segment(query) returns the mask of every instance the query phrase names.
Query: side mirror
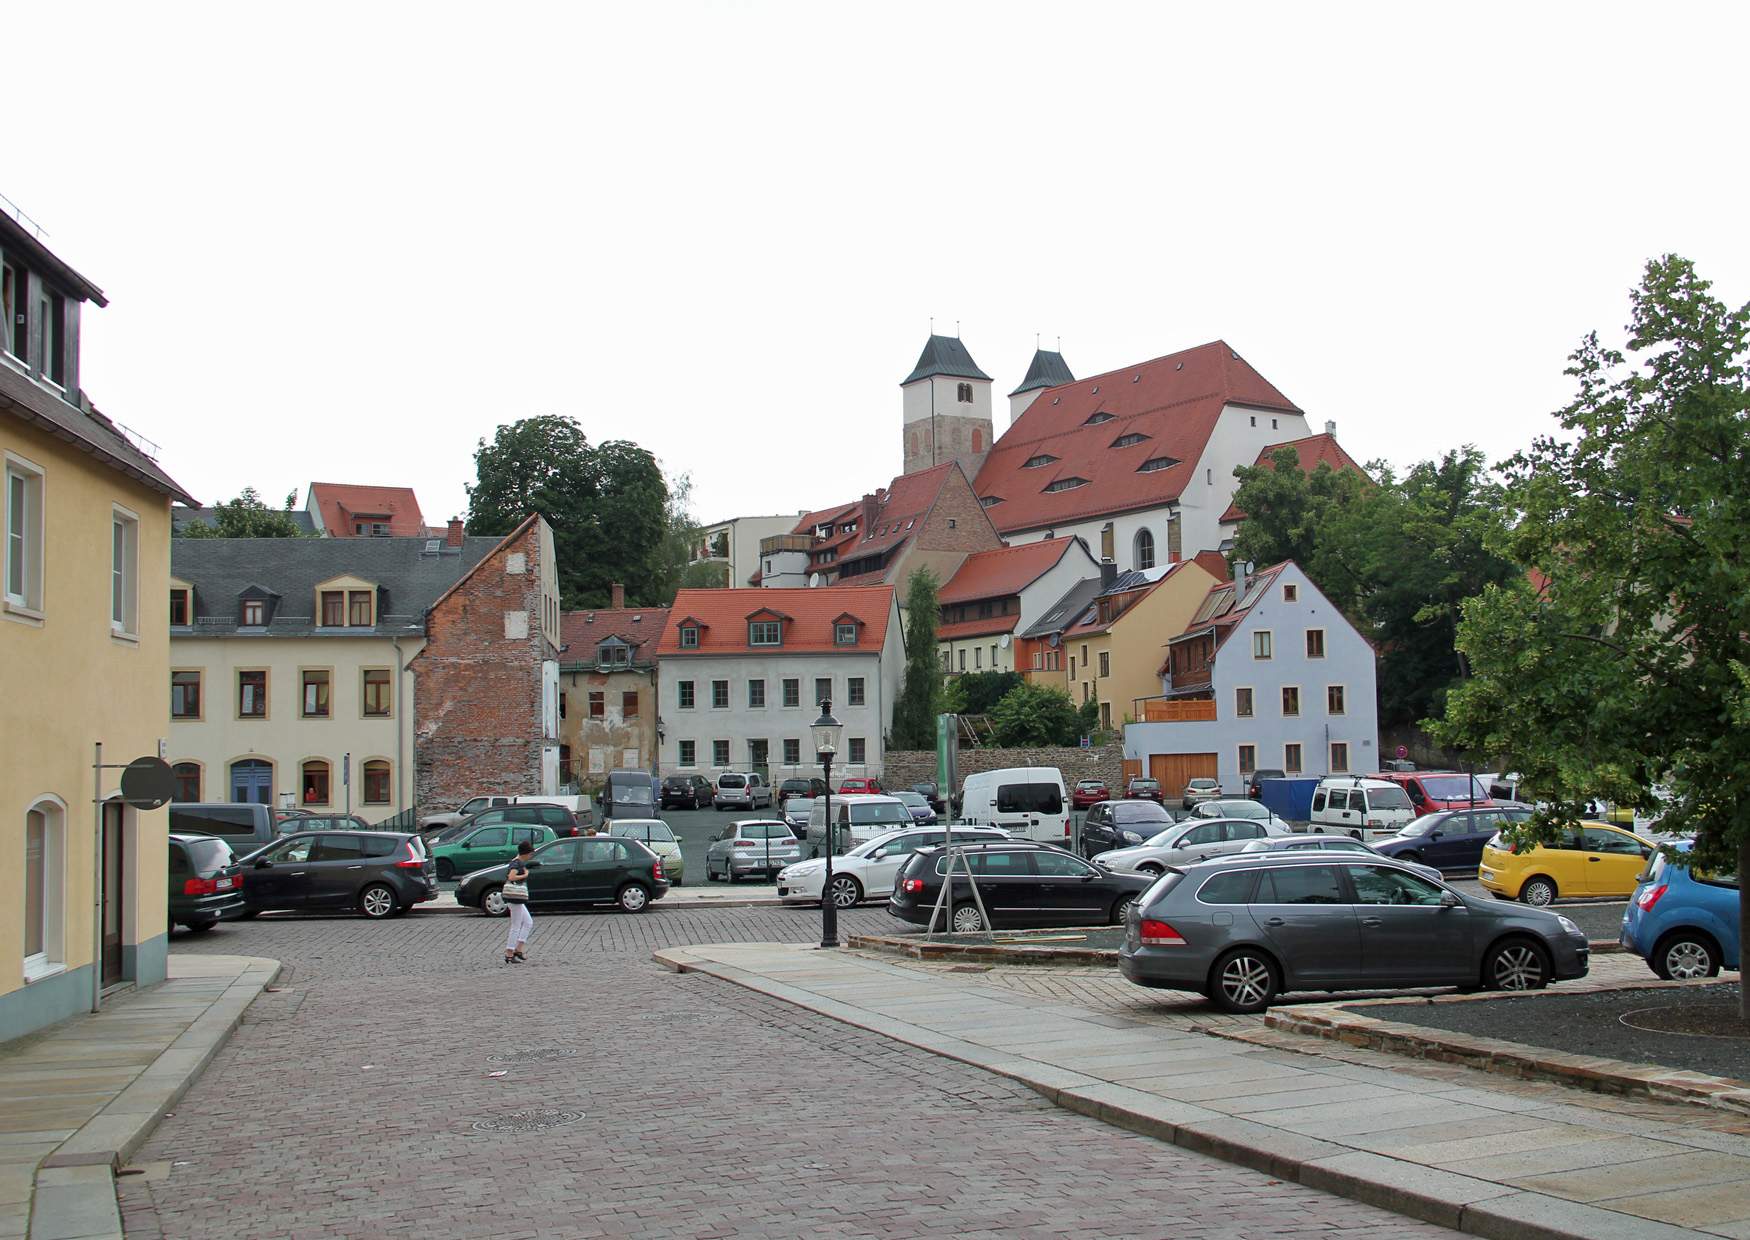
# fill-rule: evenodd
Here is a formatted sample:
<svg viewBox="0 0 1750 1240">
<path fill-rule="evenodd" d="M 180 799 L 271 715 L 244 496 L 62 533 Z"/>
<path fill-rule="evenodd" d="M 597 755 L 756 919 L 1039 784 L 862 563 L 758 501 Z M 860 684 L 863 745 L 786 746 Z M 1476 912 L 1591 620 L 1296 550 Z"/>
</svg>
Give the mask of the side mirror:
<svg viewBox="0 0 1750 1240">
<path fill-rule="evenodd" d="M 1432 841 L 1442 839 L 1443 833 L 1439 831 L 1434 831 L 1429 834 L 1428 838 Z"/>
<path fill-rule="evenodd" d="M 261 869 L 271 868 L 272 863 L 266 859 L 259 859 L 254 864 L 254 868 Z"/>
<path fill-rule="evenodd" d="M 1440 902 L 1442 907 L 1450 908 L 1462 906 L 1462 900 L 1455 894 L 1451 892 L 1445 892 L 1442 897 Z"/>
</svg>

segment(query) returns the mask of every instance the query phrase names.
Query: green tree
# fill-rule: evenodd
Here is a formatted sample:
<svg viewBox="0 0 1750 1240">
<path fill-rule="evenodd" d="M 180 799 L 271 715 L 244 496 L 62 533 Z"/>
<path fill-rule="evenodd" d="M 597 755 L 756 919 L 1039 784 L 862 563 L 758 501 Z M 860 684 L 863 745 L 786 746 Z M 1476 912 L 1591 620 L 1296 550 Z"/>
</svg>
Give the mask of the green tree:
<svg viewBox="0 0 1750 1240">
<path fill-rule="evenodd" d="M 672 569 L 671 493 L 657 462 L 649 452 L 628 441 L 608 441 L 592 447 L 575 420 L 557 415 L 541 415 L 498 427 L 492 442 L 480 440 L 475 454 L 476 481 L 469 486 L 468 533 L 495 536 L 507 534 L 531 512 L 541 512 L 553 529 L 562 602 L 565 607 L 607 606 L 612 583 L 623 583 L 631 605 L 654 606 L 670 602 L 680 574 Z"/>
<path fill-rule="evenodd" d="M 1002 746 L 1075 745 L 1083 733 L 1082 713 L 1063 690 L 1024 682 L 1011 689 L 990 712 L 995 741 Z"/>
<path fill-rule="evenodd" d="M 934 749 L 936 734 L 936 717 L 941 711 L 943 695 L 942 676 L 937 648 L 938 582 L 929 568 L 919 568 L 912 573 L 907 582 L 906 605 L 906 670 L 901 694 L 895 705 L 890 741 L 892 748 L 904 750 Z"/>
<path fill-rule="evenodd" d="M 1526 838 L 1545 841 L 1576 820 L 1590 795 L 1653 812 L 1661 805 L 1654 786 L 1668 788 L 1662 828 L 1695 833 L 1694 864 L 1744 874 L 1750 871 L 1750 820 L 1740 809 L 1750 795 L 1750 536 L 1750 396 L 1744 365 L 1750 350 L 1750 307 L 1727 308 L 1685 258 L 1666 256 L 1650 262 L 1632 299 L 1627 342 L 1635 361 L 1589 334 L 1569 360 L 1578 395 L 1557 416 L 1561 433 L 1543 436 L 1506 464 L 1508 521 L 1494 543 L 1530 576 L 1489 588 L 1464 605 L 1458 640 L 1473 676 L 1451 694 L 1438 736 L 1498 757 L 1552 802 L 1525 830 Z M 1750 942 L 1750 906 L 1740 905 L 1741 941 Z M 1750 988 L 1740 1014 L 1750 1022 Z"/>
<path fill-rule="evenodd" d="M 951 678 L 951 685 L 956 692 L 955 712 L 976 715 L 988 714 L 1005 695 L 1024 681 L 1018 672 L 984 671 L 960 674 Z"/>
<path fill-rule="evenodd" d="M 309 536 L 291 515 L 296 501 L 296 491 L 287 496 L 284 510 L 269 509 L 262 501 L 254 487 L 246 487 L 235 499 L 214 506 L 212 524 L 198 518 L 188 522 L 174 532 L 178 536 L 188 538 L 292 538 Z"/>
</svg>

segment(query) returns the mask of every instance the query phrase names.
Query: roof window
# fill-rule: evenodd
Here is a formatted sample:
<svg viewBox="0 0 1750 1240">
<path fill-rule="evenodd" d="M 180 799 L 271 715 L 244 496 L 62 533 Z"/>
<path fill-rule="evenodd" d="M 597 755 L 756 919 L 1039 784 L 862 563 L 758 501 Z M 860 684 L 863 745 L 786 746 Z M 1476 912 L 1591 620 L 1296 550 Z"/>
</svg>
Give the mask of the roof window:
<svg viewBox="0 0 1750 1240">
<path fill-rule="evenodd" d="M 1132 432 L 1123 435 L 1116 439 L 1110 446 L 1115 449 L 1131 446 L 1145 441 L 1150 437 L 1141 433 Z"/>
<path fill-rule="evenodd" d="M 1138 467 L 1137 472 L 1155 472 L 1167 469 L 1180 462 L 1169 456 L 1161 456 L 1146 460 Z"/>
<path fill-rule="evenodd" d="M 1057 479 L 1048 484 L 1043 490 L 1047 493 L 1060 492 L 1078 488 L 1087 485 L 1088 480 L 1078 477 L 1070 477 Z"/>
<path fill-rule="evenodd" d="M 1115 415 L 1104 411 L 1098 411 L 1089 417 L 1083 424 L 1089 426 L 1096 425 L 1113 420 Z"/>
<path fill-rule="evenodd" d="M 1132 380 L 1133 384 L 1140 382 L 1140 372 L 1139 374 L 1134 375 Z"/>
<path fill-rule="evenodd" d="M 988 495 L 980 498 L 981 505 L 987 509 L 1004 502 L 1001 496 Z"/>
<path fill-rule="evenodd" d="M 1184 363 L 1181 361 L 1176 364 L 1175 370 L 1182 371 L 1184 367 Z"/>
<path fill-rule="evenodd" d="M 1057 462 L 1059 458 L 1049 454 L 1042 454 L 1033 456 L 1024 462 L 1023 468 L 1036 468 Z"/>
</svg>

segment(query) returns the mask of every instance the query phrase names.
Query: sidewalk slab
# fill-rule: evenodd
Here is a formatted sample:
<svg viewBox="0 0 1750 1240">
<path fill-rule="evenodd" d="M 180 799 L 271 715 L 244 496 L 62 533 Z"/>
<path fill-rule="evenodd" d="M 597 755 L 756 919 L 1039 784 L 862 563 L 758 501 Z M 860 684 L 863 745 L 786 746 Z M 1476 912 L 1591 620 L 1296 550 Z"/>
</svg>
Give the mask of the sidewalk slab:
<svg viewBox="0 0 1750 1240">
<path fill-rule="evenodd" d="M 701 972 L 1026 1084 L 1058 1105 L 1196 1151 L 1472 1234 L 1527 1240 L 1588 1237 L 1668 1240 L 1681 1235 L 1750 1236 L 1750 1137 L 1687 1124 L 1687 1103 L 1652 1103 L 1638 1108 L 1577 1091 L 1574 1102 L 1530 1097 L 1463 1069 L 1437 1079 L 1199 1032 L 1113 1022 L 1109 1013 L 978 984 L 974 978 L 902 968 L 867 954 L 774 944 L 733 944 L 660 950 L 657 962 L 680 972 Z"/>
</svg>

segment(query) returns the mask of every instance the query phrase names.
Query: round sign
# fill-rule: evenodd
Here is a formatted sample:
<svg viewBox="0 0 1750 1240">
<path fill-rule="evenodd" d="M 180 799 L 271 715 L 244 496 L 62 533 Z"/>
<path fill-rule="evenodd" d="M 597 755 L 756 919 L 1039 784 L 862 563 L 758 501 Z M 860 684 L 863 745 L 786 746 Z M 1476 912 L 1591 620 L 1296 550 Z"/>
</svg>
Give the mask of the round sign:
<svg viewBox="0 0 1750 1240">
<path fill-rule="evenodd" d="M 175 777 L 170 765 L 159 757 L 142 757 L 130 762 L 123 772 L 121 782 L 122 797 L 127 804 L 138 809 L 155 809 L 171 802 L 175 788 Z"/>
<path fill-rule="evenodd" d="M 1396 757 L 1401 760 L 1407 758 L 1407 747 L 1403 745 L 1396 746 Z"/>
</svg>

